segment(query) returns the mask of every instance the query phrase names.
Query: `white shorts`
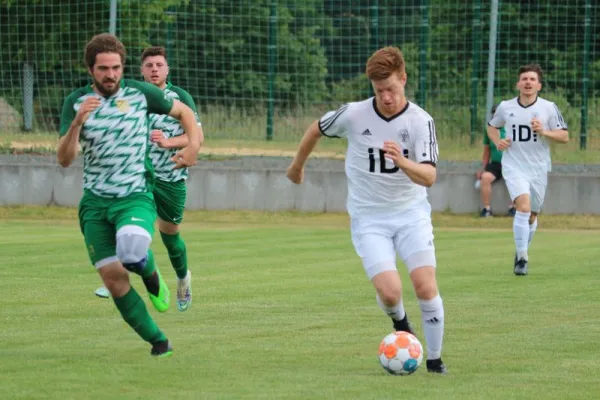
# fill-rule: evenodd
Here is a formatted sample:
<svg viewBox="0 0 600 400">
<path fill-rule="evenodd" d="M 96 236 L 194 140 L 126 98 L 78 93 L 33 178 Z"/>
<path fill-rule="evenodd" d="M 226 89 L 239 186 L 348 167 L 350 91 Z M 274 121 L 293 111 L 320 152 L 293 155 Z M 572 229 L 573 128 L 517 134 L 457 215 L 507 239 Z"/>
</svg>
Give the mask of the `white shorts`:
<svg viewBox="0 0 600 400">
<path fill-rule="evenodd" d="M 362 260 L 365 271 L 369 279 L 382 272 L 390 270 L 396 270 L 396 254 L 402 259 L 410 273 L 416 268 L 424 266 L 436 266 L 433 229 L 431 221 L 431 207 L 427 200 L 423 200 L 400 212 L 374 216 L 356 217 L 351 217 L 351 227 L 352 241 L 357 254 Z"/>
<path fill-rule="evenodd" d="M 530 203 L 531 211 L 537 213 L 541 211 L 544 201 L 547 185 L 547 174 L 533 175 L 527 175 L 519 171 L 503 169 L 503 175 L 511 200 L 514 201 L 519 195 L 528 194 L 530 197 Z"/>
</svg>

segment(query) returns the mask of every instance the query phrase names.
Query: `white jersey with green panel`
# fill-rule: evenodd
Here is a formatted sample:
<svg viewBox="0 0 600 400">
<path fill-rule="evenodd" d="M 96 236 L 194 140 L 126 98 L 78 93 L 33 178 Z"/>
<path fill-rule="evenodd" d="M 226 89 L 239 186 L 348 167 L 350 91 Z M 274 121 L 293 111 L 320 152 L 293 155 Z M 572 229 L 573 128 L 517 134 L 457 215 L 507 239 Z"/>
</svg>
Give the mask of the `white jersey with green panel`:
<svg viewBox="0 0 600 400">
<path fill-rule="evenodd" d="M 81 130 L 80 139 L 83 155 L 83 188 L 98 196 L 114 198 L 127 196 L 131 193 L 148 192 L 147 179 L 152 173 L 147 157 L 149 129 L 149 113 L 167 114 L 173 106 L 173 100 L 165 95 L 162 91 L 153 85 L 143 82 L 128 80 L 122 80 L 120 89 L 113 95 L 104 97 L 94 91 L 90 85 L 76 90 L 65 99 L 61 116 L 60 137 L 66 134 L 83 101 L 92 96 L 100 99 L 101 105 L 90 113 Z"/>
<path fill-rule="evenodd" d="M 156 143 L 150 142 L 149 155 L 153 165 L 156 177 L 162 181 L 173 182 L 187 179 L 188 175 L 188 168 L 174 169 L 175 164 L 171 159 L 179 149 L 167 149 L 159 147 Z M 160 114 L 150 114 L 150 131 L 156 130 L 160 130 L 166 139 L 182 135 L 185 133 L 180 123 L 180 121 L 168 115 Z M 201 126 L 196 106 L 190 94 L 181 88 L 168 83 L 166 87 L 163 91 L 168 98 L 178 100 L 190 107 L 194 112 L 198 126 Z"/>
</svg>

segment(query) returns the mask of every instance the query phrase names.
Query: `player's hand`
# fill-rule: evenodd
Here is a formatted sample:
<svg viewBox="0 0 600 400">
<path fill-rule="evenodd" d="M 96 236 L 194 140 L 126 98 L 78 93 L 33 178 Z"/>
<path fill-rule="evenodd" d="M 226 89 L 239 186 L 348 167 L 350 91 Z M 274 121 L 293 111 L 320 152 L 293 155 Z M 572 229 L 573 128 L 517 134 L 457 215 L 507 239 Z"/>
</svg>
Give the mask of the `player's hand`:
<svg viewBox="0 0 600 400">
<path fill-rule="evenodd" d="M 99 98 L 94 96 L 91 96 L 84 100 L 76 114 L 74 121 L 76 124 L 82 126 L 85 122 L 89 116 L 89 114 L 101 105 L 101 102 Z"/>
<path fill-rule="evenodd" d="M 193 146 L 187 146 L 181 150 L 176 153 L 171 159 L 176 164 L 174 169 L 179 169 L 194 166 L 197 162 L 197 157 L 199 149 Z"/>
<path fill-rule="evenodd" d="M 163 148 L 167 148 L 168 139 L 164 137 L 163 132 L 160 130 L 155 130 L 151 131 L 150 139 L 152 143 L 155 143 L 158 147 Z"/>
<path fill-rule="evenodd" d="M 531 121 L 532 130 L 538 134 L 542 135 L 543 137 L 543 126 L 541 121 L 537 118 L 533 118 Z"/>
<path fill-rule="evenodd" d="M 511 144 L 511 139 L 509 138 L 499 140 L 496 144 L 496 148 L 497 146 L 498 150 L 503 151 L 507 149 Z"/>
<path fill-rule="evenodd" d="M 484 171 L 484 169 L 483 168 L 479 169 L 476 173 L 476 179 L 479 180 L 480 180 L 482 175 Z"/>
<path fill-rule="evenodd" d="M 406 159 L 403 154 L 402 148 L 396 142 L 392 141 L 385 141 L 382 149 L 385 153 L 385 157 L 393 161 L 396 167 L 401 167 L 403 161 L 407 160 Z"/>
<path fill-rule="evenodd" d="M 287 169 L 286 174 L 287 178 L 292 182 L 296 184 L 300 184 L 303 182 L 304 176 L 304 169 L 303 167 L 299 167 L 293 164 L 291 164 Z"/>
</svg>

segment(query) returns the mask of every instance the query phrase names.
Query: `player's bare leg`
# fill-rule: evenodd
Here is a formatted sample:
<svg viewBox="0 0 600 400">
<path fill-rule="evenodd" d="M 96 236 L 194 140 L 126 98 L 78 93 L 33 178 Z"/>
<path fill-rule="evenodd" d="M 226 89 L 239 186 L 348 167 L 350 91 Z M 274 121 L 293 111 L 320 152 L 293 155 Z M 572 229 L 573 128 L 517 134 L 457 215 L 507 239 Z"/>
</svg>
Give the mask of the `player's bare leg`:
<svg viewBox="0 0 600 400">
<path fill-rule="evenodd" d="M 485 171 L 481 174 L 480 185 L 480 192 L 481 200 L 483 207 L 480 214 L 481 217 L 489 217 L 493 216 L 491 208 L 492 183 L 497 179 L 491 172 Z"/>
<path fill-rule="evenodd" d="M 529 194 L 522 194 L 515 198 L 516 213 L 513 222 L 513 230 L 516 249 L 514 264 L 514 271 L 515 275 L 520 276 L 528 275 L 528 248 L 530 240 L 531 220 L 531 206 Z"/>
<path fill-rule="evenodd" d="M 435 272 L 435 268 L 431 266 L 422 266 L 414 269 L 409 273 L 420 305 L 423 323 L 423 328 L 427 346 L 427 360 L 426 362 L 428 371 L 434 373 L 447 374 L 447 370 L 441 358 L 441 354 L 444 330 L 444 312 L 443 303 L 438 291 Z"/>
<path fill-rule="evenodd" d="M 158 219 L 158 225 L 162 240 L 168 252 L 171 263 L 177 275 L 177 305 L 179 311 L 185 311 L 191 306 L 192 300 L 191 271 L 190 273 L 187 263 L 187 253 L 185 243 L 180 237 L 179 233 L 180 229 L 179 225 L 171 222 L 165 221 L 159 217 Z"/>
<path fill-rule="evenodd" d="M 402 301 L 402 287 L 400 277 L 397 270 L 388 270 L 375 275 L 372 279 L 372 283 L 377 293 L 377 301 L 380 307 L 393 321 L 393 326 L 395 331 L 405 331 L 414 334 L 412 328 L 409 323 Z"/>
</svg>

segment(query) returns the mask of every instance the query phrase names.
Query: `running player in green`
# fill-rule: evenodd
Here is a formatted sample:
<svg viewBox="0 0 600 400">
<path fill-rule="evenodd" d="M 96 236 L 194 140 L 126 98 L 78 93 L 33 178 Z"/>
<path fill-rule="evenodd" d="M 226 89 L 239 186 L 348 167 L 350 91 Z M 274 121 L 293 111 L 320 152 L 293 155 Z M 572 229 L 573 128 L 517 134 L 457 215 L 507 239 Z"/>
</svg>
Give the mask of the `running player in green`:
<svg viewBox="0 0 600 400">
<path fill-rule="evenodd" d="M 177 276 L 177 305 L 179 311 L 185 311 L 190 307 L 192 299 L 191 273 L 188 269 L 186 247 L 184 242 L 179 233 L 179 226 L 182 222 L 186 198 L 186 181 L 188 174 L 187 169 L 173 169 L 171 159 L 175 150 L 185 147 L 188 143 L 188 138 L 178 120 L 167 115 L 151 114 L 150 119 L 151 141 L 149 154 L 156 174 L 156 179 L 153 192 L 158 214 L 158 226 L 162 240 L 167 249 L 170 260 Z M 189 93 L 167 81 L 169 69 L 166 57 L 166 50 L 162 47 L 151 47 L 144 50 L 141 57 L 141 71 L 145 81 L 151 83 L 161 89 L 170 98 L 177 99 L 190 107 L 195 113 L 198 126 L 200 125 L 195 104 Z M 104 286 L 96 290 L 96 295 L 100 297 L 110 297 L 108 291 Z"/>
<path fill-rule="evenodd" d="M 83 155 L 83 193 L 79 206 L 79 221 L 91 262 L 96 268 L 123 318 L 140 337 L 152 345 L 151 356 L 169 356 L 172 352 L 171 344 L 152 319 L 142 299 L 129 282 L 129 271 L 140 275 L 155 309 L 164 313 L 169 307 L 169 291 L 155 265 L 150 248 L 156 216 L 155 204 L 150 189 L 153 179 L 152 169 L 147 161 L 149 113 L 167 114 L 179 120 L 188 135 L 189 145 L 173 156 L 173 168 L 184 168 L 195 164 L 202 137 L 193 111 L 182 103 L 167 96 L 152 84 L 122 79 L 126 51 L 122 43 L 112 34 L 100 34 L 92 38 L 86 45 L 84 59 L 93 83 L 75 91 L 66 98 L 62 110 L 57 158 L 62 167 L 69 167 L 77 156 L 80 143 Z"/>
</svg>

